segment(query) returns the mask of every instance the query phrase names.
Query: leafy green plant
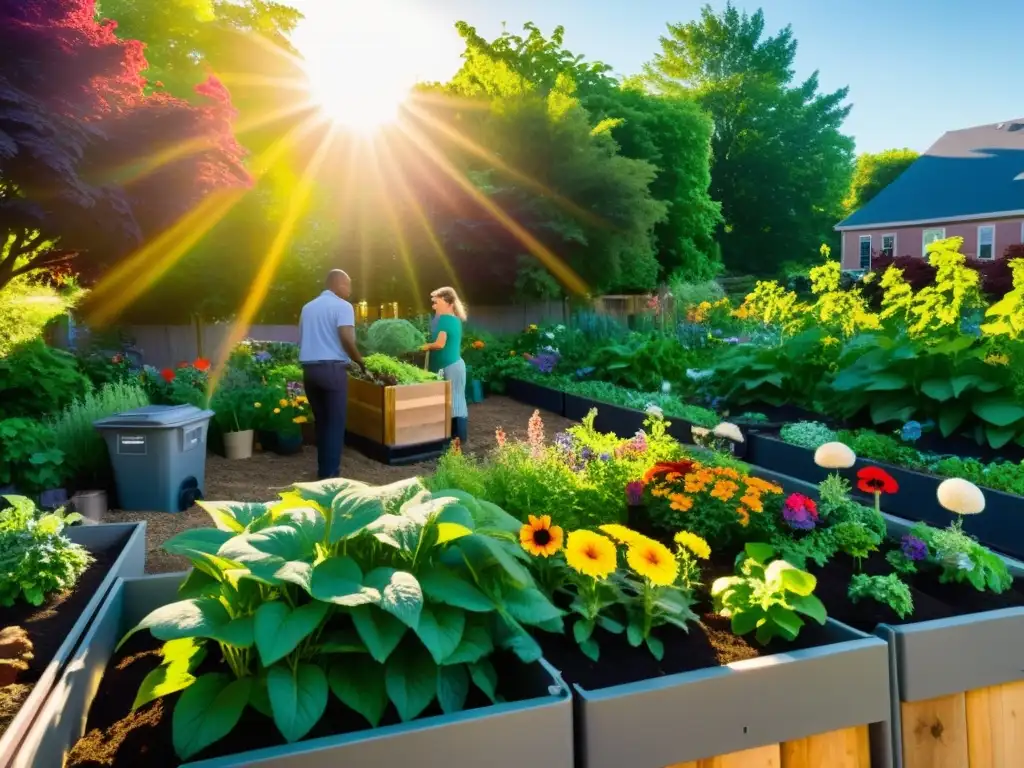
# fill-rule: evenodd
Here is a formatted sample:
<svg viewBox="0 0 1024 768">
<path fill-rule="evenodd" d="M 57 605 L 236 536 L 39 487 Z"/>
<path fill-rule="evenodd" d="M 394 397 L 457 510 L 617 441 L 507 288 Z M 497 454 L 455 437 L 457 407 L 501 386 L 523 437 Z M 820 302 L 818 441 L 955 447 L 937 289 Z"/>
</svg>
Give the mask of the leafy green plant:
<svg viewBox="0 0 1024 768">
<path fill-rule="evenodd" d="M 407 320 L 401 319 L 379 319 L 369 326 L 366 339 L 367 351 L 371 354 L 381 354 L 393 357 L 398 357 L 415 351 L 424 344 L 426 340 L 423 333 Z"/>
<path fill-rule="evenodd" d="M 979 591 L 990 591 L 998 594 L 1010 589 L 1013 583 L 1013 577 L 1003 560 L 963 531 L 957 522 L 944 529 L 933 528 L 924 523 L 918 523 L 911 528 L 910 535 L 924 541 L 927 546 L 928 554 L 925 563 L 940 570 L 939 583 L 969 584 Z"/>
<path fill-rule="evenodd" d="M 26 418 L 12 418 L 0 421 L 0 455 L 4 459 L 0 464 L 0 486 L 12 485 L 23 493 L 34 493 L 60 487 L 65 476 L 63 452 L 57 448 L 55 438 L 44 423 Z"/>
<path fill-rule="evenodd" d="M 80 291 L 58 290 L 29 275 L 19 275 L 5 284 L 0 291 L 0 358 L 9 355 L 21 345 L 41 337 L 47 326 L 74 306 L 81 295 Z M 24 265 L 18 262 L 16 266 Z"/>
<path fill-rule="evenodd" d="M 367 369 L 365 375 L 358 369 L 354 368 L 350 369 L 350 373 L 358 378 L 365 379 L 381 386 L 399 386 L 432 382 L 440 380 L 438 375 L 413 365 L 399 361 L 382 354 L 372 354 L 363 359 Z"/>
<path fill-rule="evenodd" d="M 80 520 L 82 516 L 75 514 L 64 515 L 61 510 L 41 515 L 31 500 L 22 496 L 9 495 L 4 497 L 11 506 L 0 510 L 0 606 L 12 607 L 20 598 L 34 606 L 42 605 L 48 596 L 73 588 L 78 579 L 93 560 L 85 548 L 70 541 L 63 533 L 64 528 Z"/>
<path fill-rule="evenodd" d="M 710 428 L 716 426 L 721 420 L 712 410 L 684 402 L 678 397 L 669 393 L 640 391 L 601 381 L 583 380 L 585 381 L 570 381 L 556 385 L 558 389 L 579 396 L 614 405 L 646 411 L 651 405 L 657 406 L 666 417 L 680 419 L 704 427 Z"/>
<path fill-rule="evenodd" d="M 736 560 L 737 576 L 717 578 L 710 589 L 715 609 L 720 615 L 730 618 L 732 630 L 737 636 L 754 632 L 758 643 L 767 644 L 777 636 L 790 641 L 794 640 L 805 623 L 801 616 L 806 616 L 824 626 L 827 618 L 825 607 L 813 593 L 817 585 L 816 577 L 780 559 L 769 561 L 776 553 L 775 547 L 760 543 L 748 543 Z"/>
<path fill-rule="evenodd" d="M 323 716 L 331 693 L 375 727 L 391 704 L 403 722 L 417 717 L 436 699 L 444 713 L 463 709 L 472 683 L 493 701 L 499 700 L 499 675 L 490 658 L 496 648 L 508 649 L 526 663 L 538 661 L 542 650 L 526 629 L 527 625 L 561 631 L 561 612 L 536 588 L 516 538 L 521 524 L 497 507 L 460 491 L 428 492 L 414 479 L 378 488 L 345 479 L 296 484 L 277 502 L 260 504 L 227 502 L 202 503 L 216 527 L 186 531 L 165 543 L 166 551 L 188 557 L 195 566 L 180 588 L 179 601 L 153 610 L 129 634 L 145 629 L 164 643 L 164 663 L 142 682 L 135 706 L 177 691 L 184 691 L 173 712 L 173 742 L 177 754 L 185 760 L 233 730 L 248 705 L 269 716 L 288 743 L 303 738 Z M 220 654 L 226 670 L 195 675 L 204 652 Z M 209 727 L 187 727 L 199 721 Z"/>
<path fill-rule="evenodd" d="M 819 422 L 802 421 L 783 426 L 780 432 L 780 438 L 787 443 L 811 450 L 815 450 L 823 444 L 837 440 L 837 434 L 826 425 Z"/>
<path fill-rule="evenodd" d="M 64 480 L 74 480 L 80 486 L 105 487 L 110 478 L 111 468 L 108 451 L 103 438 L 92 425 L 95 421 L 119 413 L 148 405 L 149 400 L 143 388 L 138 383 L 112 382 L 73 401 L 49 422 L 54 434 L 54 445 L 64 456 L 62 473 Z"/>
<path fill-rule="evenodd" d="M 92 388 L 90 382 L 80 371 L 75 357 L 69 353 L 49 347 L 39 338 L 18 346 L 9 355 L 0 358 L 0 419 L 17 417 L 34 418 L 58 412 L 76 398 L 82 396 Z"/>
<path fill-rule="evenodd" d="M 848 590 L 848 595 L 851 601 L 856 603 L 863 599 L 871 599 L 889 606 L 902 620 L 912 614 L 914 609 L 913 601 L 909 586 L 901 580 L 897 574 L 892 573 L 884 576 L 860 574 L 853 575 Z"/>
</svg>

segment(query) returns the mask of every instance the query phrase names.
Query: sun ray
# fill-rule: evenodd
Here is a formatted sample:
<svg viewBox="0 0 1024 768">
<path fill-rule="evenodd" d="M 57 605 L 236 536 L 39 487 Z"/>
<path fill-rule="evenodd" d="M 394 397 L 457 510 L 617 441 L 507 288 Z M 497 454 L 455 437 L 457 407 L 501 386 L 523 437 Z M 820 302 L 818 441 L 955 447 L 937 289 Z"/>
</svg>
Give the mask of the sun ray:
<svg viewBox="0 0 1024 768">
<path fill-rule="evenodd" d="M 590 289 L 578 274 L 558 256 L 478 189 L 417 129 L 407 123 L 404 127 L 407 135 L 430 159 L 511 234 L 555 276 L 568 291 L 579 295 L 587 295 Z"/>
<path fill-rule="evenodd" d="M 244 337 L 248 331 L 253 319 L 263 304 L 286 249 L 293 236 L 299 220 L 307 208 L 318 172 L 330 151 L 336 134 L 330 129 L 323 138 L 303 171 L 296 188 L 290 198 L 282 221 L 271 243 L 242 305 L 230 327 L 216 358 L 217 363 L 209 380 L 208 394 L 212 395 L 218 385 L 231 351 Z"/>
</svg>

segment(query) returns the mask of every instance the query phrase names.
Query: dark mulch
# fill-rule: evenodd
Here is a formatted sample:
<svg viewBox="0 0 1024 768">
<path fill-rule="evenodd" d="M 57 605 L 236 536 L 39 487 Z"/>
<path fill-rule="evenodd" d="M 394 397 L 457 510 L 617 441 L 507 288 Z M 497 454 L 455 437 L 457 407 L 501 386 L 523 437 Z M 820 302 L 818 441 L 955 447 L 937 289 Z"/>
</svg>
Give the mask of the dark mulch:
<svg viewBox="0 0 1024 768">
<path fill-rule="evenodd" d="M 124 547 L 126 537 L 108 547 L 89 549 L 94 558 L 72 590 L 50 596 L 42 606 L 33 606 L 22 601 L 9 608 L 0 608 L 0 627 L 22 626 L 28 634 L 33 646 L 33 656 L 28 669 L 14 685 L 0 689 L 0 735 L 4 732 L 72 629 Z"/>
<path fill-rule="evenodd" d="M 130 711 L 139 687 L 146 675 L 160 664 L 159 643 L 147 631 L 133 636 L 113 657 L 107 668 L 89 713 L 85 734 L 71 749 L 65 766 L 83 768 L 174 768 L 182 763 L 173 750 L 172 729 L 173 710 L 181 694 L 172 694 Z M 285 744 L 272 720 L 249 706 L 229 735 L 189 759 L 197 761 Z M 361 716 L 341 704 L 333 694 L 329 694 L 327 711 L 304 740 L 367 730 L 371 726 Z M 508 654 L 492 656 L 498 675 L 498 693 L 507 701 L 522 700 L 542 695 L 547 692 L 526 689 L 522 664 Z M 210 644 L 208 656 L 196 673 L 225 670 L 216 645 Z M 472 684 L 465 709 L 487 706 L 491 702 Z M 380 725 L 392 725 L 400 722 L 396 711 L 390 703 Z M 420 718 L 443 714 L 435 701 Z"/>
</svg>

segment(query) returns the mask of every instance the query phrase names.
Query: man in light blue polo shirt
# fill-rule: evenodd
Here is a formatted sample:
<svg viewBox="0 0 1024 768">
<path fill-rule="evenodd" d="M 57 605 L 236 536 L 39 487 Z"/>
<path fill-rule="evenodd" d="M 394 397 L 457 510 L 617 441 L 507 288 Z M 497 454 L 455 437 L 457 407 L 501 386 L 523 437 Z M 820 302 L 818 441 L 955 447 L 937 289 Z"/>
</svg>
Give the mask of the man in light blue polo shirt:
<svg viewBox="0 0 1024 768">
<path fill-rule="evenodd" d="M 299 323 L 299 361 L 303 368 L 305 393 L 313 413 L 317 443 L 318 479 L 325 479 L 339 476 L 346 427 L 347 413 L 348 366 L 353 363 L 365 371 L 363 360 L 356 345 L 353 307 L 347 300 L 351 292 L 351 279 L 344 271 L 335 269 L 328 274 L 323 293 L 302 307 Z"/>
</svg>

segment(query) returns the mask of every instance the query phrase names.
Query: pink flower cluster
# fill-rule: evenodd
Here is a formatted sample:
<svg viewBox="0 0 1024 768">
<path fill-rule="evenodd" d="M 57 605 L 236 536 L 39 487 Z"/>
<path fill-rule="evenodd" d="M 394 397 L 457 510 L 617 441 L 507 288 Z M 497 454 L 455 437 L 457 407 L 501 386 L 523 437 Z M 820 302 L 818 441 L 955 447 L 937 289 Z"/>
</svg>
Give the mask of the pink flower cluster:
<svg viewBox="0 0 1024 768">
<path fill-rule="evenodd" d="M 531 448 L 531 456 L 534 458 L 539 458 L 543 455 L 544 441 L 544 425 L 539 410 L 535 410 L 528 423 L 528 441 Z"/>
</svg>

